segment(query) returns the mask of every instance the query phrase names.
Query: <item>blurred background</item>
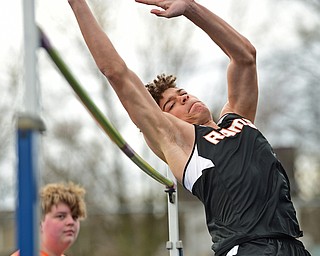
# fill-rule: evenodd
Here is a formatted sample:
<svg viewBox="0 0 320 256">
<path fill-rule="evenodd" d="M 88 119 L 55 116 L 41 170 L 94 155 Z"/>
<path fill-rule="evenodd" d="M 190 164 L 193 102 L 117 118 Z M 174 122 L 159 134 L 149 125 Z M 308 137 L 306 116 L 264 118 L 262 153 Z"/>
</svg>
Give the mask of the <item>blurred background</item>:
<svg viewBox="0 0 320 256">
<path fill-rule="evenodd" d="M 87 191 L 88 218 L 82 224 L 78 240 L 69 251 L 67 255 L 150 256 L 170 255 L 165 247 L 168 236 L 167 202 L 164 187 L 142 172 L 117 148 L 95 123 L 42 48 L 38 50 L 38 68 L 40 89 L 41 115 L 47 129 L 41 136 L 41 144 L 38 157 L 40 165 L 40 185 L 52 182 L 71 181 L 81 184 Z M 302 240 L 313 256 L 320 255 L 320 100 L 320 2 L 316 0 L 267 0 L 219 1 L 199 0 L 199 2 L 223 18 L 250 40 L 257 49 L 260 95 L 256 124 L 270 141 L 291 178 L 292 195 L 304 236 Z M 160 73 L 175 74 L 179 85 L 205 102 L 212 110 L 215 120 L 226 100 L 226 67 L 229 61 L 219 48 L 201 31 L 184 18 L 162 19 L 150 14 L 151 6 L 144 6 L 128 0 L 88 0 L 103 29 L 107 31 L 120 54 L 131 68 L 147 83 Z M 8 255 L 16 249 L 15 235 L 15 211 L 17 191 L 16 122 L 16 114 L 21 111 L 24 87 L 22 1 L 12 0 L 2 4 L 0 11 L 1 22 L 0 59 L 0 217 L 0 256 Z M 72 12 L 66 0 L 54 1 L 42 0 L 36 2 L 36 21 L 49 37 L 74 74 L 96 103 L 135 151 L 162 174 L 166 174 L 168 168 L 149 151 L 139 131 L 132 123 L 104 78 L 97 69 L 84 43 Z M 179 187 L 179 215 L 180 235 L 186 256 L 203 256 L 212 255 L 210 238 L 206 229 L 202 205 L 191 195 Z"/>
</svg>

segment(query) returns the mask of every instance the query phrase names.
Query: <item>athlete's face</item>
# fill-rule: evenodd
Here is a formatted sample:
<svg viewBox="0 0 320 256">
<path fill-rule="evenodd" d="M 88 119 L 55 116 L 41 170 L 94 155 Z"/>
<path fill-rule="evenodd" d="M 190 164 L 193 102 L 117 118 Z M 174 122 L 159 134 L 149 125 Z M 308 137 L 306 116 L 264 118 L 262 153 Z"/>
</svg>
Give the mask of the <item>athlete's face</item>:
<svg viewBox="0 0 320 256">
<path fill-rule="evenodd" d="M 182 120 L 183 120 L 191 124 L 204 124 L 211 120 L 212 120 L 211 114 L 207 106 L 194 96 L 187 93 L 184 89 L 174 88 L 169 88 L 162 94 L 163 98 L 160 101 L 159 105 L 162 110 L 163 111 L 171 114 Z"/>
<path fill-rule="evenodd" d="M 59 203 L 58 205 L 53 205 L 50 212 L 46 214 L 44 218 L 41 223 L 41 237 L 43 250 L 47 250 L 49 252 L 59 252 L 60 254 L 74 243 L 78 235 L 80 227 L 80 222 L 77 216 L 72 216 L 69 206 L 63 203 Z"/>
</svg>

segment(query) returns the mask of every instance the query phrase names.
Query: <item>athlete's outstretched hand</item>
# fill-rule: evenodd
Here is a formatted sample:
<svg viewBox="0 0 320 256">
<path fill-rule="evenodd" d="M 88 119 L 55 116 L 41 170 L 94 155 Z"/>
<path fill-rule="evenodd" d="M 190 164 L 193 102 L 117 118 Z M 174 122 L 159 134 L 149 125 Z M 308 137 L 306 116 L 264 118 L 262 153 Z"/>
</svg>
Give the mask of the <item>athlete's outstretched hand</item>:
<svg viewBox="0 0 320 256">
<path fill-rule="evenodd" d="M 189 5 L 195 1 L 193 0 L 135 0 L 136 2 L 149 5 L 153 5 L 162 8 L 163 10 L 156 9 L 152 9 L 151 12 L 152 13 L 160 17 L 164 17 L 169 18 L 176 17 L 184 14 Z"/>
</svg>

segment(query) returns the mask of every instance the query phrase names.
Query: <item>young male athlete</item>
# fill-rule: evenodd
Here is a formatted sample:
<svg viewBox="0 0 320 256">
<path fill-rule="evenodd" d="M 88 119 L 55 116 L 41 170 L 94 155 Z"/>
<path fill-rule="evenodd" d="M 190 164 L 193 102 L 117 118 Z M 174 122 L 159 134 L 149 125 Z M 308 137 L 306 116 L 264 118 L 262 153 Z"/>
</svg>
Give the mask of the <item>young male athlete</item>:
<svg viewBox="0 0 320 256">
<path fill-rule="evenodd" d="M 221 112 L 221 117 L 217 123 L 213 121 L 210 111 L 200 100 L 175 85 L 175 76 L 159 75 L 153 82 L 147 85 L 147 89 L 135 73 L 129 69 L 95 19 L 85 0 L 68 0 L 77 20 L 85 41 L 98 67 L 109 81 L 132 120 L 142 132 L 148 144 L 155 154 L 168 164 L 175 177 L 204 204 L 208 229 L 212 237 L 213 244 L 212 248 L 217 256 L 224 255 L 286 255 L 295 256 L 309 255 L 301 242 L 295 239 L 302 236 L 290 196 L 289 181 L 281 165 L 274 155 L 271 147 L 253 123 L 256 115 L 258 92 L 256 65 L 256 51 L 249 41 L 223 20 L 201 5 L 193 0 L 135 0 L 140 3 L 160 7 L 150 11 L 157 16 L 168 18 L 183 16 L 205 32 L 222 50 L 230 60 L 227 71 L 228 89 L 228 99 Z"/>
</svg>

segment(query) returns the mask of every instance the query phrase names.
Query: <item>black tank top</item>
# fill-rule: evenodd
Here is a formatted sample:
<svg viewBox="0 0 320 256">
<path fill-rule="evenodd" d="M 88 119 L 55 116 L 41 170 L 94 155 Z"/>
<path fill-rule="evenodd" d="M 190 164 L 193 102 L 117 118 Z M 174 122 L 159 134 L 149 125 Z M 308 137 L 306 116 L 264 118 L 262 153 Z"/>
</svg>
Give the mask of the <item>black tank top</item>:
<svg viewBox="0 0 320 256">
<path fill-rule="evenodd" d="M 213 241 L 212 249 L 219 255 L 236 245 L 250 240 L 265 237 L 298 237 L 302 236 L 291 199 L 289 181 L 285 171 L 275 155 L 271 146 L 258 129 L 249 121 L 236 114 L 226 114 L 218 123 L 220 129 L 195 125 L 195 142 L 192 154 L 185 168 L 183 180 L 183 185 L 195 195 L 204 204 L 206 215 L 207 226 Z"/>
</svg>

